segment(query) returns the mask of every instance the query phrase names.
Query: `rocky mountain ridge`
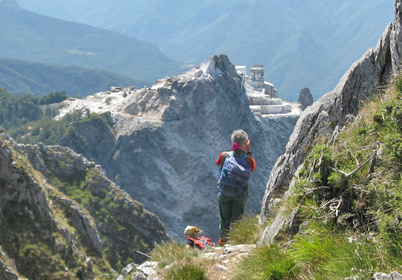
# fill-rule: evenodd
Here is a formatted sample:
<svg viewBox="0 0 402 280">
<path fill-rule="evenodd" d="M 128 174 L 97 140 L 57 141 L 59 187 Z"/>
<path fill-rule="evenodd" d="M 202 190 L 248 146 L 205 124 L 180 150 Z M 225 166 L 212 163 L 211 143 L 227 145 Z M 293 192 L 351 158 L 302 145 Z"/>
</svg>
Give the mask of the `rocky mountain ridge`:
<svg viewBox="0 0 402 280">
<path fill-rule="evenodd" d="M 233 130 L 242 128 L 247 131 L 252 142 L 252 147 L 258 167 L 251 178 L 248 212 L 259 211 L 267 177 L 273 163 L 282 152 L 300 112 L 298 105 L 289 103 L 291 111 L 280 114 L 263 114 L 251 112 L 247 86 L 243 86 L 241 77 L 226 55 L 212 56 L 200 65 L 178 76 L 158 80 L 150 87 L 140 89 L 120 88 L 79 99 L 71 99 L 64 102 L 59 117 L 77 110 L 86 114 L 97 113 L 103 116 L 103 121 L 85 121 L 75 124 L 75 136 L 61 139 L 60 144 L 67 146 L 93 160 L 102 166 L 108 176 L 131 195 L 135 199 L 141 202 L 161 219 L 172 237 L 179 240 L 183 238 L 183 230 L 189 224 L 197 225 L 213 238 L 218 237 L 218 210 L 215 196 L 218 168 L 215 163 L 221 151 L 230 149 L 230 136 Z"/>
<path fill-rule="evenodd" d="M 0 270 L 1 279 L 78 279 L 93 279 L 99 277 L 115 277 L 115 270 L 133 260 L 137 262 L 144 261 L 143 256 L 135 254 L 135 250 L 147 252 L 152 249 L 154 242 L 160 242 L 168 239 L 163 226 L 157 218 L 103 175 L 94 163 L 75 153 L 71 149 L 55 146 L 16 144 L 6 133 L 0 133 L 0 186 L 2 194 L 0 198 Z"/>
<path fill-rule="evenodd" d="M 305 110 L 298 121 L 286 147 L 286 152 L 277 161 L 271 173 L 263 201 L 261 216 L 264 222 L 271 214 L 273 209 L 277 203 L 291 195 L 297 173 L 311 148 L 323 137 L 330 139 L 336 135 L 344 126 L 353 121 L 355 115 L 364 101 L 374 95 L 396 75 L 401 68 L 402 35 L 401 31 L 402 21 L 402 4 L 401 0 L 395 0 L 395 21 L 386 28 L 375 49 L 370 49 L 362 58 L 355 62 L 342 78 L 334 90 L 326 94 L 311 106 Z M 266 229 L 259 243 L 270 244 L 282 228 L 289 223 L 292 223 L 292 214 L 285 214 L 287 210 L 283 209 L 276 214 L 274 223 Z"/>
</svg>

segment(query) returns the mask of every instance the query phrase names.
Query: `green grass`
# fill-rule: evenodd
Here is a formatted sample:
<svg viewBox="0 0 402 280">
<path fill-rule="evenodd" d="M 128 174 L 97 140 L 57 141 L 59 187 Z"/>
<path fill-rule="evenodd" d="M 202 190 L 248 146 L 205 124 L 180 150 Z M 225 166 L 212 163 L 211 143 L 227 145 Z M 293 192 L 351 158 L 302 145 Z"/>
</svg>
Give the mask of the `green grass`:
<svg viewBox="0 0 402 280">
<path fill-rule="evenodd" d="M 232 229 L 229 233 L 229 239 L 231 244 L 255 244 L 260 237 L 264 229 L 264 228 L 259 222 L 259 215 L 244 215 L 241 220 L 235 222 Z"/>
<path fill-rule="evenodd" d="M 159 275 L 164 279 L 173 280 L 185 280 L 189 279 L 200 280 L 205 280 L 209 279 L 207 276 L 207 268 L 212 262 L 209 260 L 205 260 L 199 261 L 204 252 L 196 249 L 187 249 L 183 244 L 172 242 L 164 242 L 155 246 L 151 254 L 152 260 L 158 262 Z"/>
<path fill-rule="evenodd" d="M 189 262 L 195 258 L 197 258 L 204 252 L 197 250 L 192 250 L 186 249 L 184 245 L 179 243 L 169 242 L 164 242 L 156 246 L 151 253 L 152 259 L 157 262 L 160 268 L 164 268 L 164 267 L 173 263 L 184 262 Z"/>
<path fill-rule="evenodd" d="M 187 264 L 179 264 L 175 265 L 171 268 L 169 270 L 164 278 L 164 279 L 169 280 L 205 280 L 209 279 L 206 275 L 205 271 L 201 266 L 196 264 L 189 263 Z"/>
<path fill-rule="evenodd" d="M 247 258 L 241 263 L 236 272 L 236 276 L 232 280 L 249 280 L 270 279 L 274 280 L 285 279 L 293 279 L 294 273 L 295 264 L 290 257 L 285 254 L 278 246 L 274 245 L 270 247 L 265 246 L 258 248 Z"/>
<path fill-rule="evenodd" d="M 234 280 L 246 279 L 255 280 L 270 279 L 274 280 L 285 279 L 344 279 L 348 277 L 359 277 L 359 279 L 369 279 L 377 272 L 382 272 L 401 271 L 402 267 L 401 260 L 401 254 L 391 254 L 389 250 L 381 245 L 381 242 L 375 242 L 371 235 L 363 236 L 348 236 L 343 233 L 330 232 L 323 226 L 314 225 L 315 230 L 310 230 L 296 236 L 292 242 L 286 246 L 280 247 L 278 245 L 266 246 L 256 249 L 249 257 L 244 260 L 238 268 Z"/>
</svg>

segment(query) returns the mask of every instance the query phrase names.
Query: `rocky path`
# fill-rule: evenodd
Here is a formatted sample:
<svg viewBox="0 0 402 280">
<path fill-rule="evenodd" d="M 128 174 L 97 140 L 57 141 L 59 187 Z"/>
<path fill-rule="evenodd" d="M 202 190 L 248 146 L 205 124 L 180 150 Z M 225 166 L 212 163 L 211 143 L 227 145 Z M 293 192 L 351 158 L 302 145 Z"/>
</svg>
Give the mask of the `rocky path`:
<svg viewBox="0 0 402 280">
<path fill-rule="evenodd" d="M 211 252 L 206 252 L 203 258 L 214 260 L 208 270 L 208 275 L 210 279 L 217 279 L 215 280 L 223 279 L 227 280 L 232 279 L 235 269 L 242 259 L 250 254 L 251 251 L 256 248 L 256 244 L 250 245 L 246 245 L 243 244 L 239 245 L 226 245 L 223 247 L 216 247 L 212 248 Z"/>
<path fill-rule="evenodd" d="M 250 252 L 256 248 L 256 244 L 250 245 L 230 245 L 228 244 L 222 247 L 214 247 L 207 250 L 200 258 L 200 262 L 206 269 L 209 279 L 220 280 L 228 280 L 233 278 L 235 269 L 242 259 L 250 254 Z M 125 280 L 129 279 L 142 280 L 161 280 L 156 269 L 158 264 L 156 262 L 148 261 L 137 267 L 133 264 L 126 267 L 122 272 L 122 274 L 115 280 Z"/>
</svg>

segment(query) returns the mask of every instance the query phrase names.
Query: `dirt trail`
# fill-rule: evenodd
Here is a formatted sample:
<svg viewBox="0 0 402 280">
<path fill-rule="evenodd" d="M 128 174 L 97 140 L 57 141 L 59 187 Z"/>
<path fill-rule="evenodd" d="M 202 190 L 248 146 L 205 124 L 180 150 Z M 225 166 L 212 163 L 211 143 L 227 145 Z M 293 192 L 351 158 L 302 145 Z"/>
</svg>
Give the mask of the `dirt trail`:
<svg viewBox="0 0 402 280">
<path fill-rule="evenodd" d="M 256 248 L 256 244 L 250 245 L 230 245 L 228 244 L 222 247 L 215 247 L 208 250 L 203 257 L 203 259 L 211 260 L 205 264 L 207 270 L 208 278 L 216 280 L 227 280 L 232 279 L 236 268 L 242 259 L 248 256 L 252 250 Z"/>
</svg>

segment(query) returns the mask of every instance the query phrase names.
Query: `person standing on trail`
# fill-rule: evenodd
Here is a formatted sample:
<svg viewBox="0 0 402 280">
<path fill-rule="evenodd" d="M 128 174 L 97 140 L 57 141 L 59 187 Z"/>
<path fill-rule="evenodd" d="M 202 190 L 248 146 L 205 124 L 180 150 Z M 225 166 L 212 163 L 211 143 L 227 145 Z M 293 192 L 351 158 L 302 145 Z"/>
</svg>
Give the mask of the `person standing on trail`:
<svg viewBox="0 0 402 280">
<path fill-rule="evenodd" d="M 222 152 L 216 162 L 221 169 L 217 187 L 218 189 L 218 195 L 220 219 L 220 237 L 219 244 L 221 245 L 227 241 L 227 236 L 231 226 L 236 221 L 240 219 L 243 214 L 248 196 L 248 181 L 252 171 L 254 171 L 256 164 L 252 156 L 250 149 L 250 141 L 246 132 L 242 130 L 234 130 L 231 136 L 232 144 L 232 151 L 228 152 Z"/>
</svg>

